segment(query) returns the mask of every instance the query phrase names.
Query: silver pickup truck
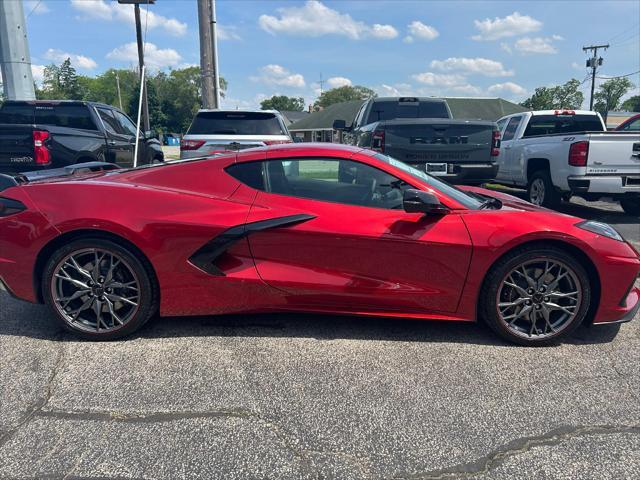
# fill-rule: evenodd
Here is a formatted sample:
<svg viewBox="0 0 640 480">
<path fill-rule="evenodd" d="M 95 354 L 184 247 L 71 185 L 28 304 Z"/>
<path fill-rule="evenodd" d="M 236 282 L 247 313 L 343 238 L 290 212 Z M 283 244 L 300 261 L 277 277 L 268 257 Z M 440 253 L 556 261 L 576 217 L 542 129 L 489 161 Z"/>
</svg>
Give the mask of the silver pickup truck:
<svg viewBox="0 0 640 480">
<path fill-rule="evenodd" d="M 554 208 L 561 200 L 576 195 L 592 201 L 606 196 L 620 201 L 622 207 L 629 215 L 640 215 L 640 132 L 608 132 L 599 114 L 591 111 L 551 110 L 527 112 L 506 116 L 497 121 L 501 132 L 502 142 L 498 163 L 497 183 L 526 187 L 530 203 Z"/>
</svg>

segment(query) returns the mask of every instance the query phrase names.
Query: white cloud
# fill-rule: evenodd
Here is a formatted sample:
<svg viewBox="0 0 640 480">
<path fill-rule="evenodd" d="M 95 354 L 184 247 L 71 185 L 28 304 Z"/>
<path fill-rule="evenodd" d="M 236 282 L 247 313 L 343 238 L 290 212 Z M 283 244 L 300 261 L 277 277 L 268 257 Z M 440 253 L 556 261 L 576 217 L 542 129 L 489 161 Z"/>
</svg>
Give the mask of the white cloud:
<svg viewBox="0 0 640 480">
<path fill-rule="evenodd" d="M 395 28 L 390 25 L 375 24 L 370 26 L 361 21 L 354 20 L 350 15 L 341 13 L 326 6 L 318 0 L 308 0 L 302 7 L 286 7 L 278 9 L 279 17 L 265 14 L 260 16 L 258 22 L 261 28 L 267 32 L 273 34 L 282 33 L 292 35 L 315 37 L 331 34 L 340 35 L 356 40 L 368 37 L 383 39 L 395 38 L 398 34 Z"/>
<path fill-rule="evenodd" d="M 510 94 L 519 96 L 523 96 L 528 92 L 525 88 L 515 83 L 511 82 L 506 82 L 504 83 L 499 83 L 492 85 L 488 88 L 488 92 L 494 94 L 500 95 L 501 94 Z"/>
<path fill-rule="evenodd" d="M 435 28 L 425 24 L 419 21 L 412 21 L 408 26 L 408 35 L 404 39 L 405 43 L 410 43 L 414 41 L 415 38 L 429 41 L 434 39 L 439 36 L 439 32 Z"/>
<path fill-rule="evenodd" d="M 479 74 L 492 77 L 505 76 L 510 76 L 514 75 L 514 71 L 505 69 L 501 62 L 483 58 L 450 57 L 445 60 L 433 60 L 430 65 L 433 69 L 447 72 L 451 71 L 455 71 L 468 74 Z"/>
<path fill-rule="evenodd" d="M 425 72 L 418 74 L 412 75 L 412 78 L 421 83 L 432 86 L 448 87 L 465 84 L 466 79 L 463 75 L 453 74 L 438 74 L 430 72 Z"/>
<path fill-rule="evenodd" d="M 512 53 L 512 49 L 510 45 L 506 43 L 502 42 L 501 44 L 500 42 L 500 48 L 504 51 L 510 54 Z"/>
<path fill-rule="evenodd" d="M 305 81 L 303 75 L 292 73 L 282 66 L 275 64 L 270 64 L 261 68 L 260 71 L 261 75 L 250 77 L 251 81 L 261 82 L 266 84 L 290 87 L 301 88 L 305 86 Z"/>
<path fill-rule="evenodd" d="M 217 36 L 219 40 L 241 40 L 241 36 L 237 32 L 237 28 L 232 26 L 227 26 L 217 25 Z"/>
<path fill-rule="evenodd" d="M 404 83 L 397 83 L 392 85 L 384 84 L 374 88 L 374 89 L 378 95 L 383 96 L 390 96 L 394 97 L 401 96 L 410 96 L 415 95 L 414 89 L 411 85 Z"/>
<path fill-rule="evenodd" d="M 327 79 L 326 84 L 331 88 L 336 88 L 346 86 L 351 86 L 353 82 L 349 79 L 344 77 L 330 77 L 332 78 Z"/>
<path fill-rule="evenodd" d="M 515 11 L 514 13 L 503 18 L 496 17 L 495 19 L 475 20 L 474 23 L 480 33 L 472 37 L 473 40 L 484 41 L 493 40 L 520 35 L 540 30 L 543 23 L 527 15 L 522 15 Z"/>
<path fill-rule="evenodd" d="M 572 68 L 577 70 L 581 70 L 581 71 L 585 69 L 585 63 L 579 64 L 581 63 L 573 62 L 572 61 L 571 66 Z"/>
<path fill-rule="evenodd" d="M 169 67 L 175 67 L 180 65 L 182 58 L 176 50 L 168 48 L 166 49 L 159 49 L 154 43 L 146 43 L 144 51 L 145 65 L 151 69 L 159 69 Z M 138 61 L 137 45 L 135 42 L 131 42 L 114 49 L 106 55 L 107 58 L 118 61 L 137 65 Z"/>
<path fill-rule="evenodd" d="M 35 82 L 40 85 L 42 83 L 44 76 L 44 72 L 45 66 L 43 65 L 31 64 L 32 75 Z"/>
<path fill-rule="evenodd" d="M 111 21 L 119 21 L 127 23 L 131 25 L 135 25 L 134 10 L 133 5 L 122 5 L 115 2 L 108 3 L 103 0 L 71 0 L 72 7 L 82 13 L 84 18 L 90 18 Z M 167 18 L 143 7 L 141 13 L 141 18 L 143 29 L 146 25 L 149 30 L 158 28 L 173 36 L 181 36 L 187 33 L 187 24 L 180 21 L 174 18 Z"/>
<path fill-rule="evenodd" d="M 49 13 L 50 11 L 47 4 L 42 1 L 38 2 L 37 0 L 24 0 L 24 9 L 27 16 L 31 14 L 41 15 L 42 14 Z"/>
<path fill-rule="evenodd" d="M 72 66 L 86 70 L 90 70 L 94 69 L 99 65 L 91 58 L 83 55 L 65 52 L 57 49 L 50 48 L 44 53 L 43 57 L 48 60 L 59 63 L 63 62 L 68 58 L 70 59 Z"/>
<path fill-rule="evenodd" d="M 515 49 L 522 53 L 549 54 L 554 54 L 559 52 L 552 42 L 557 39 L 558 36 L 557 36 L 547 38 L 543 37 L 525 37 L 518 39 L 515 43 Z"/>
<path fill-rule="evenodd" d="M 467 83 L 468 84 L 454 86 L 450 88 L 450 91 L 456 94 L 466 95 L 471 96 L 480 96 L 483 92 L 481 88 Z"/>
</svg>

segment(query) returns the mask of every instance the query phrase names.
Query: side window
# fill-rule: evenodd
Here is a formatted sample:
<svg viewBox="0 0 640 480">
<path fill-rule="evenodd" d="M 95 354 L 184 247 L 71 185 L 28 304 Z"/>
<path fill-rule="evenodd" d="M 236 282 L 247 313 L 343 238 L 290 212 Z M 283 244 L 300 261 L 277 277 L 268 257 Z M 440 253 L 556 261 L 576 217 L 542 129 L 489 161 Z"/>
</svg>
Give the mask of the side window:
<svg viewBox="0 0 640 480">
<path fill-rule="evenodd" d="M 358 111 L 355 118 L 353 123 L 353 127 L 357 127 L 361 125 L 362 125 L 362 118 L 368 102 L 364 102 L 363 104 Z"/>
<path fill-rule="evenodd" d="M 78 129 L 91 130 L 96 131 L 97 127 L 90 112 L 88 107 L 84 105 L 67 105 L 61 104 L 53 106 L 37 106 L 35 111 L 36 123 L 40 123 Z"/>
<path fill-rule="evenodd" d="M 101 108 L 97 108 L 97 111 L 100 117 L 104 124 L 105 128 L 109 133 L 116 134 L 120 134 L 120 128 L 118 123 L 113 116 L 111 110 Z"/>
<path fill-rule="evenodd" d="M 506 119 L 502 119 L 497 122 L 498 128 L 498 129 L 501 133 L 503 131 L 508 119 L 504 118 Z"/>
<path fill-rule="evenodd" d="M 330 202 L 369 207 L 389 209 L 402 209 L 403 190 L 411 187 L 397 178 L 381 170 L 359 162 L 341 159 L 303 159 L 301 160 L 271 160 L 266 162 L 266 190 L 273 193 Z"/>
<path fill-rule="evenodd" d="M 137 129 L 135 125 L 127 116 L 122 113 L 118 111 L 114 110 L 113 112 L 117 120 L 121 126 L 124 132 L 133 136 L 137 136 Z"/>
<path fill-rule="evenodd" d="M 502 141 L 507 141 L 513 139 L 523 117 L 519 116 L 517 117 L 512 117 L 509 122 L 504 132 L 503 136 Z"/>
<path fill-rule="evenodd" d="M 8 103 L 0 108 L 0 123 L 19 124 L 30 124 L 34 123 L 34 110 L 33 106 L 26 104 L 27 105 L 18 104 L 16 105 Z"/>
<path fill-rule="evenodd" d="M 263 170 L 264 166 L 264 162 L 257 161 L 259 162 L 251 162 L 234 164 L 226 168 L 226 172 L 244 184 L 252 188 L 259 190 L 264 190 L 264 175 Z"/>
</svg>

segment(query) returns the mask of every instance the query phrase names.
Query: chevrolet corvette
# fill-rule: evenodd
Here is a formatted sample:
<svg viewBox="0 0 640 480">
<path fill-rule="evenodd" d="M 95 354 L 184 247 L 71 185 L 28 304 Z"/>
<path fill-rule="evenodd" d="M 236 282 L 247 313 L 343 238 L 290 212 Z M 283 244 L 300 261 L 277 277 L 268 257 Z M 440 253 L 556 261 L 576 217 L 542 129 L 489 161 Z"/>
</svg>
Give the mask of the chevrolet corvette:
<svg viewBox="0 0 640 480">
<path fill-rule="evenodd" d="M 122 170 L 110 164 L 91 163 L 31 174 L 0 175 L 0 288 L 23 300 L 46 304 L 61 326 L 85 339 L 115 339 L 132 333 L 155 315 L 177 316 L 290 311 L 472 322 L 481 321 L 506 340 L 525 345 L 544 345 L 560 341 L 581 324 L 609 324 L 631 320 L 640 307 L 640 290 L 634 286 L 640 270 L 640 254 L 609 225 L 556 213 L 502 193 L 475 187 L 456 187 L 378 152 L 331 144 L 292 144 L 253 149 L 210 157 Z"/>
</svg>

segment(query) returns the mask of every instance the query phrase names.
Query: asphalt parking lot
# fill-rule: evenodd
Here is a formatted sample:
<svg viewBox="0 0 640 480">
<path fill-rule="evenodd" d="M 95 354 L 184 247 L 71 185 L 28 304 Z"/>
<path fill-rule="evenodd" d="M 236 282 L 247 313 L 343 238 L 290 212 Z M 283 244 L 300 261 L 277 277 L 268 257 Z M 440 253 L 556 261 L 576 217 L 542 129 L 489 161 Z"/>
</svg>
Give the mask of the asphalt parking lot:
<svg viewBox="0 0 640 480">
<path fill-rule="evenodd" d="M 0 293 L 0 478 L 127 478 L 138 479 L 213 478 L 380 478 L 391 479 L 468 478 L 615 479 L 640 477 L 640 318 L 619 327 L 582 328 L 562 346 L 535 349 L 506 345 L 479 325 L 302 315 L 268 315 L 156 319 L 130 340 L 108 343 L 80 342 L 56 328 L 43 306 L 18 302 Z M 575 202 L 562 208 L 564 212 L 611 222 L 640 249 L 640 224 L 612 204 Z"/>
</svg>

